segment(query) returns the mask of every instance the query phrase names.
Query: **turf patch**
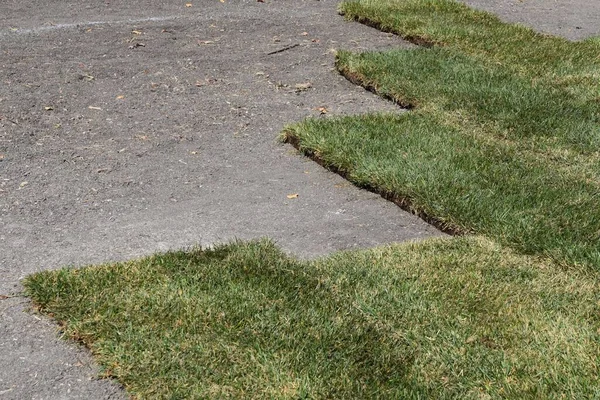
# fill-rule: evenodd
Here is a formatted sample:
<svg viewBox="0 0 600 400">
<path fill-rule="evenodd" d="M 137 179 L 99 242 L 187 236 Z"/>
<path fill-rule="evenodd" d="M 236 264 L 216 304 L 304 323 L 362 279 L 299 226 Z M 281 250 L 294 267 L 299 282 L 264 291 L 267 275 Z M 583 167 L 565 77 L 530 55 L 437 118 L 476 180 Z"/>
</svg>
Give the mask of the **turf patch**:
<svg viewBox="0 0 600 400">
<path fill-rule="evenodd" d="M 426 41 L 431 47 L 356 54 L 342 51 L 338 53 L 337 68 L 349 79 L 399 103 L 414 108 L 408 115 L 376 115 L 310 120 L 288 127 L 283 138 L 330 168 L 341 172 L 353 182 L 391 198 L 441 227 L 452 231 L 481 233 L 525 253 L 547 256 L 564 265 L 584 264 L 596 270 L 600 265 L 600 209 L 597 205 L 600 191 L 600 60 L 598 43 L 592 40 L 577 43 L 538 34 L 524 27 L 502 23 L 495 17 L 449 0 L 363 1 L 345 3 L 340 7 L 348 17 L 400 34 L 416 42 Z"/>
<path fill-rule="evenodd" d="M 27 291 L 41 311 L 62 322 L 65 334 L 88 345 L 108 376 L 114 376 L 137 398 L 479 398 L 487 396 L 509 398 L 557 397 L 588 398 L 599 395 L 597 360 L 600 356 L 600 292 L 596 278 L 583 270 L 564 271 L 534 259 L 517 255 L 482 238 L 467 237 L 385 247 L 364 251 L 342 253 L 310 263 L 288 258 L 269 242 L 237 243 L 206 250 L 172 252 L 129 262 L 80 269 L 38 273 L 25 279 Z"/>
</svg>

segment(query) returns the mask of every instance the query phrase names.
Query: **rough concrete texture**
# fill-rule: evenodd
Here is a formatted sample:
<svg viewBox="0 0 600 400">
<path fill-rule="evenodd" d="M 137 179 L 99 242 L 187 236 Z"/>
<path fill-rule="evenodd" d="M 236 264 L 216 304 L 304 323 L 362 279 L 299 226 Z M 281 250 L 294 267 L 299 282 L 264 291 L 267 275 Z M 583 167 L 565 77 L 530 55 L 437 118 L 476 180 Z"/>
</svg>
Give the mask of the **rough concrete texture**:
<svg viewBox="0 0 600 400">
<path fill-rule="evenodd" d="M 19 280 L 29 273 L 46 269 L 126 259 L 172 248 L 267 236 L 276 240 L 285 250 L 302 257 L 314 257 L 334 251 L 439 235 L 435 229 L 375 195 L 355 188 L 345 181 L 295 153 L 292 147 L 275 142 L 284 125 L 304 118 L 378 111 L 402 112 L 393 105 L 349 83 L 333 71 L 333 50 L 342 48 L 358 51 L 408 45 L 397 38 L 344 20 L 336 14 L 336 0 L 293 0 L 157 1 L 109 0 L 85 3 L 73 0 L 3 0 L 0 6 L 0 299 L 0 399 L 93 399 L 126 398 L 124 391 L 113 381 L 96 379 L 98 372 L 88 353 L 74 344 L 58 339 L 54 323 L 27 312 L 28 301 L 20 296 Z M 564 22 L 564 14 L 543 18 L 547 31 L 578 32 L 569 22 L 590 30 L 585 21 L 598 7 L 581 3 L 591 11 Z M 499 12 L 509 20 L 517 2 L 468 1 Z M 517 21 L 536 24 L 536 8 L 520 9 Z M 295 45 L 287 51 L 268 54 Z"/>
<path fill-rule="evenodd" d="M 588 37 L 600 35 L 600 2 L 596 0 L 459 0 L 469 5 L 495 14 L 505 21 L 525 25 L 547 34 L 564 37 L 571 40 L 581 40 Z"/>
</svg>

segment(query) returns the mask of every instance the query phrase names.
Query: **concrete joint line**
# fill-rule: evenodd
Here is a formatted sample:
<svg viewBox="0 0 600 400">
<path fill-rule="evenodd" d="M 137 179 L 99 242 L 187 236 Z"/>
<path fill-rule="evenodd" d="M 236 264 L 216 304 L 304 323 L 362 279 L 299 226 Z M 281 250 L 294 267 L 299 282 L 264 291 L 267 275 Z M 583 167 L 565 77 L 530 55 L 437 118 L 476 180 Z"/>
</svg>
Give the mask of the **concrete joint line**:
<svg viewBox="0 0 600 400">
<path fill-rule="evenodd" d="M 73 28 L 93 26 L 104 25 L 112 25 L 127 24 L 149 22 L 157 22 L 177 19 L 181 16 L 165 16 L 161 17 L 152 17 L 131 19 L 108 21 L 87 21 L 75 23 L 53 24 L 55 25 L 42 26 L 26 29 L 12 28 L 8 31 L 0 32 L 0 36 L 4 36 L 12 34 L 33 34 L 51 31 L 73 29 Z"/>
</svg>

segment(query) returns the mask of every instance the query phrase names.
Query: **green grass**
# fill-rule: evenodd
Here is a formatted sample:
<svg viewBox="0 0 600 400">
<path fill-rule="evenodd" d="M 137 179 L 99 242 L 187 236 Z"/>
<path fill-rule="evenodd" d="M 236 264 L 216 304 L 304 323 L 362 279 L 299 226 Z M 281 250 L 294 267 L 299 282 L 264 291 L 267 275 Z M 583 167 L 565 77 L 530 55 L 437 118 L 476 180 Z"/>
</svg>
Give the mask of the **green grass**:
<svg viewBox="0 0 600 400">
<path fill-rule="evenodd" d="M 309 263 L 288 258 L 269 242 L 236 243 L 207 250 L 172 252 L 130 262 L 34 274 L 24 281 L 27 291 L 39 308 L 63 323 L 65 334 L 88 345 L 108 375 L 117 378 L 134 398 L 334 398 L 338 399 L 395 398 L 599 398 L 598 363 L 600 356 L 600 283 L 587 269 L 562 270 L 546 262 L 519 255 L 479 237 L 466 237 L 384 247 L 370 250 L 342 253 Z"/>
<path fill-rule="evenodd" d="M 527 254 L 549 256 L 562 265 L 582 264 L 597 270 L 600 266 L 600 78 L 600 47 L 595 40 L 575 42 L 539 34 L 525 27 L 502 23 L 495 17 L 449 0 L 365 0 L 341 4 L 341 10 L 346 16 L 401 35 L 419 43 L 430 43 L 432 47 L 357 54 L 342 51 L 338 54 L 337 69 L 351 80 L 399 103 L 412 106 L 412 111 L 401 115 L 376 115 L 323 119 L 310 119 L 285 129 L 285 139 L 331 168 L 341 172 L 352 182 L 384 194 L 444 227 L 463 232 L 477 232 Z"/>
<path fill-rule="evenodd" d="M 566 39 L 540 34 L 529 28 L 518 25 L 503 23 L 495 16 L 489 13 L 473 9 L 461 3 L 450 0 L 358 0 L 343 2 L 340 6 L 340 12 L 347 17 L 376 27 L 382 30 L 395 33 L 411 41 L 431 46 L 451 48 L 461 53 L 470 55 L 487 64 L 498 65 L 513 72 L 530 76 L 537 79 L 561 77 L 566 80 L 561 83 L 579 83 L 592 86 L 597 85 L 600 43 L 596 37 L 579 42 L 571 42 Z M 591 86 L 592 93 L 599 94 Z"/>
</svg>

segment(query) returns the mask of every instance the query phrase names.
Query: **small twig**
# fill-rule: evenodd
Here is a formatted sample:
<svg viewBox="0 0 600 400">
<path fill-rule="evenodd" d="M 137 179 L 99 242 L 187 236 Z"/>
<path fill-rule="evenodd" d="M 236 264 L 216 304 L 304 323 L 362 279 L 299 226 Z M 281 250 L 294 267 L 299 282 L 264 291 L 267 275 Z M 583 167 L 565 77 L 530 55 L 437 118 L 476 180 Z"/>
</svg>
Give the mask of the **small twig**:
<svg viewBox="0 0 600 400">
<path fill-rule="evenodd" d="M 277 50 L 267 53 L 267 55 L 271 55 L 283 52 L 299 46 L 301 45 L 297 43 L 292 45 L 291 45 L 278 50 Z"/>
</svg>

